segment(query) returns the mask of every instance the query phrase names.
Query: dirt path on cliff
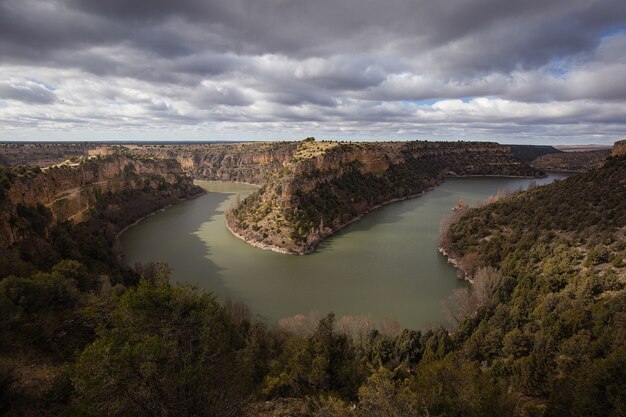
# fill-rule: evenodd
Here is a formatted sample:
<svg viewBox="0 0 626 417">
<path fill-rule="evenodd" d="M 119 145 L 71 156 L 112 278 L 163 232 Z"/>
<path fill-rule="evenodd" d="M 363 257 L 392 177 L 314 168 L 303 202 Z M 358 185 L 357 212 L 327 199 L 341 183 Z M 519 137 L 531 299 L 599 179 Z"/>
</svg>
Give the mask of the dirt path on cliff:
<svg viewBox="0 0 626 417">
<path fill-rule="evenodd" d="M 78 194 L 85 187 L 89 186 L 93 186 L 105 184 L 108 182 L 106 181 L 99 181 L 101 182 L 90 183 L 85 185 L 81 187 L 77 187 L 67 190 L 63 191 L 60 196 L 57 197 L 53 200 L 47 203 L 46 202 L 46 206 L 52 205 L 62 200 L 69 198 Z"/>
</svg>

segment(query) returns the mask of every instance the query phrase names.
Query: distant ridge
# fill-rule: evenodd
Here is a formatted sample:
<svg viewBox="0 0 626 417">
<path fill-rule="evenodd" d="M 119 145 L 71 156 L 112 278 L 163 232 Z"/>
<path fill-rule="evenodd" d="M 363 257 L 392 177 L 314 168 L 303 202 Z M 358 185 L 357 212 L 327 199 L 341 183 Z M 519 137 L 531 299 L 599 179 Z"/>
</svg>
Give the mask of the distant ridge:
<svg viewBox="0 0 626 417">
<path fill-rule="evenodd" d="M 526 162 L 530 162 L 544 155 L 551 154 L 557 154 L 562 152 L 558 149 L 552 146 L 540 145 L 506 145 L 509 146 L 513 155 L 517 158 Z"/>
<path fill-rule="evenodd" d="M 592 144 L 585 145 L 558 145 L 554 147 L 563 152 L 579 152 L 599 150 L 607 150 L 612 148 L 612 145 Z"/>
</svg>

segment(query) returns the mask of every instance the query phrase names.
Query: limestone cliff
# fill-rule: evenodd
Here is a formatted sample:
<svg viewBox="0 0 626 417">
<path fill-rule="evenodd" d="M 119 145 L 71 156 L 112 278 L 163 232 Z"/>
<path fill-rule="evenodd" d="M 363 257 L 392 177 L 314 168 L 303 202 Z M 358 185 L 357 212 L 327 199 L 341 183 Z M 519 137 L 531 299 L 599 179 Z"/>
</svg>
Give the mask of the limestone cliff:
<svg viewBox="0 0 626 417">
<path fill-rule="evenodd" d="M 309 139 L 298 144 L 292 157 L 282 163 L 282 168 L 266 173 L 267 181 L 259 191 L 246 199 L 227 214 L 227 224 L 233 233 L 257 246 L 285 253 L 303 254 L 312 251 L 321 240 L 372 209 L 388 202 L 416 195 L 436 185 L 448 176 L 488 175 L 537 176 L 541 173 L 513 157 L 509 148 L 495 143 L 477 142 L 387 142 L 357 143 L 317 142 Z"/>
<path fill-rule="evenodd" d="M 45 170 L 37 169 L 16 173 L 10 170 L 3 171 L 2 200 L 0 207 L 0 246 L 7 247 L 23 237 L 30 225 L 26 218 L 39 215 L 49 217 L 48 225 L 52 225 L 65 221 L 81 222 L 102 199 L 102 195 L 109 195 L 136 190 L 178 198 L 201 192 L 192 184 L 192 179 L 183 173 L 179 164 L 173 160 L 159 159 L 116 154 L 104 157 L 85 159 L 73 166 L 53 167 Z"/>
<path fill-rule="evenodd" d="M 243 182 L 261 185 L 267 182 L 270 174 L 282 168 L 284 163 L 292 158 L 298 147 L 298 142 L 253 142 L 251 143 L 219 144 L 152 145 L 133 146 L 131 150 L 133 154 L 146 155 L 151 155 L 176 159 L 181 165 L 183 169 L 197 179 Z"/>
<path fill-rule="evenodd" d="M 612 157 L 620 157 L 626 155 L 626 140 L 616 141 L 612 149 L 611 154 Z"/>
</svg>

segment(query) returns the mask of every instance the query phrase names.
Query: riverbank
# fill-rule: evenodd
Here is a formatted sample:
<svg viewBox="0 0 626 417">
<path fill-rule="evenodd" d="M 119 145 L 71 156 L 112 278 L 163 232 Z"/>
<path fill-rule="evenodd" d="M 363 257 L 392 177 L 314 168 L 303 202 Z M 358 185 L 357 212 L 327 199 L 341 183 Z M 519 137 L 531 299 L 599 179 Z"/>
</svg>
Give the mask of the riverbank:
<svg viewBox="0 0 626 417">
<path fill-rule="evenodd" d="M 122 247 L 120 239 L 123 234 L 131 228 L 137 225 L 146 219 L 150 217 L 163 212 L 169 208 L 175 205 L 184 201 L 190 200 L 206 194 L 208 192 L 200 187 L 202 191 L 196 194 L 192 195 L 182 198 L 177 198 L 178 201 L 172 202 L 161 208 L 153 211 L 137 219 L 137 220 L 126 226 L 117 232 L 111 246 L 112 251 L 119 264 L 124 264 L 125 253 L 122 249 Z"/>
<path fill-rule="evenodd" d="M 172 202 L 161 208 L 151 212 L 143 216 L 142 216 L 132 223 L 126 226 L 119 231 L 118 231 L 116 235 L 115 242 L 119 241 L 120 236 L 129 229 L 134 226 L 138 224 L 142 221 L 150 217 L 162 212 L 175 205 L 185 201 L 193 199 L 206 194 L 208 192 L 203 189 L 203 191 L 196 194 L 192 195 L 182 198 L 177 198 L 178 201 Z"/>
<path fill-rule="evenodd" d="M 198 178 L 194 178 L 194 184 L 199 186 L 202 187 L 198 184 L 195 183 L 198 181 L 215 182 L 229 184 L 227 183 L 236 184 L 240 184 L 254 187 L 259 188 L 263 187 L 262 186 L 258 184 L 246 182 L 217 179 Z"/>
<path fill-rule="evenodd" d="M 470 283 L 470 284 L 474 284 L 473 278 L 472 280 L 467 273 L 462 267 L 460 263 L 460 259 L 453 256 L 446 251 L 443 247 L 439 246 L 437 251 L 444 256 L 448 260 L 446 261 L 456 268 L 458 277 Z"/>
<path fill-rule="evenodd" d="M 239 233 L 225 220 L 226 227 L 234 236 L 254 247 L 283 254 L 294 255 L 306 255 L 314 252 L 319 244 L 324 240 L 362 218 L 369 213 L 380 208 L 393 203 L 422 196 L 427 192 L 434 189 L 436 186 L 425 189 L 418 193 L 409 195 L 405 197 L 394 198 L 371 207 L 361 214 L 342 224 L 328 233 L 323 234 L 317 239 L 309 243 L 309 245 L 301 250 L 289 250 L 281 247 L 245 237 Z"/>
<path fill-rule="evenodd" d="M 283 254 L 296 255 L 303 255 L 307 253 L 297 253 L 291 252 L 286 249 L 273 245 L 251 239 L 247 239 L 232 228 L 225 219 L 225 225 L 231 234 L 248 244 L 252 246 L 260 249 L 274 252 Z"/>
<path fill-rule="evenodd" d="M 366 215 L 371 212 L 392 203 L 422 196 L 425 193 L 441 185 L 445 179 L 439 183 L 420 192 L 403 197 L 399 197 L 391 199 L 373 206 L 357 216 L 344 223 L 327 233 L 320 234 L 318 238 L 310 242 L 307 246 L 300 249 L 291 250 L 254 239 L 245 237 L 240 233 L 235 230 L 234 226 L 228 224 L 227 220 L 225 221 L 227 228 L 233 235 L 254 247 L 283 254 L 294 255 L 304 255 L 313 253 L 321 242 L 331 236 L 353 223 L 361 219 Z M 545 178 L 546 174 L 542 177 L 530 176 L 496 175 L 451 175 L 445 178 L 476 178 L 480 177 L 526 179 Z M 449 257 L 449 262 L 459 268 L 457 261 Z M 464 279 L 471 282 L 464 272 Z M 255 185 L 250 183 L 246 185 Z"/>
</svg>

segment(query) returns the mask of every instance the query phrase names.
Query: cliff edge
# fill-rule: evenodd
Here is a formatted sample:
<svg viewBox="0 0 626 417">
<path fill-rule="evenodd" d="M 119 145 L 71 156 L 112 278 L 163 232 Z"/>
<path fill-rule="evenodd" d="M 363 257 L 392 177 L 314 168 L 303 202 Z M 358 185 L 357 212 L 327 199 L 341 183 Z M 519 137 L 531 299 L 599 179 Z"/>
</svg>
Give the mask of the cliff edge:
<svg viewBox="0 0 626 417">
<path fill-rule="evenodd" d="M 35 229 L 37 233 L 44 233 L 46 228 L 67 221 L 78 223 L 84 221 L 88 217 L 91 210 L 97 207 L 103 209 L 102 205 L 116 195 L 134 193 L 148 195 L 161 200 L 157 205 L 167 205 L 166 200 L 175 200 L 200 193 L 200 189 L 194 185 L 191 177 L 184 174 L 178 162 L 171 160 L 117 154 L 109 156 L 85 159 L 73 166 L 62 165 L 44 169 L 36 168 L 3 168 L 0 174 L 0 247 L 7 247 L 20 240 Z"/>
<path fill-rule="evenodd" d="M 490 142 L 380 142 L 362 143 L 318 142 L 311 138 L 298 144 L 291 158 L 283 161 L 282 167 L 266 173 L 267 181 L 260 190 L 248 197 L 226 214 L 228 228 L 235 234 L 255 246 L 283 253 L 304 254 L 313 251 L 320 241 L 370 211 L 387 203 L 415 196 L 437 185 L 447 177 L 462 176 L 542 176 L 541 172 L 514 157 L 508 147 Z"/>
</svg>

